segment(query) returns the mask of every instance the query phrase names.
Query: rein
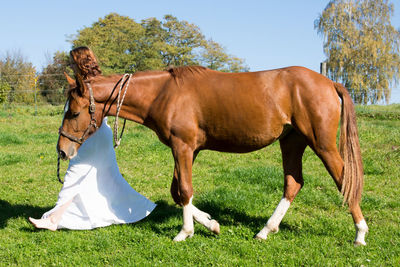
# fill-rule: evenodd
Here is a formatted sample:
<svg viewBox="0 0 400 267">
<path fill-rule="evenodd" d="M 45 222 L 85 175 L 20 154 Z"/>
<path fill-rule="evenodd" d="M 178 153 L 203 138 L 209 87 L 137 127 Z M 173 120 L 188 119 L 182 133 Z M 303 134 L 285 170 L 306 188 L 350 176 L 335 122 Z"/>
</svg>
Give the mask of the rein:
<svg viewBox="0 0 400 267">
<path fill-rule="evenodd" d="M 119 113 L 126 95 L 129 85 L 132 74 L 124 74 L 124 75 L 121 79 L 120 87 L 119 90 L 117 98 L 116 116 L 114 124 L 114 140 L 115 142 L 114 149 L 118 147 L 120 144 L 125 127 L 126 123 L 126 119 L 124 119 L 124 122 L 122 130 L 119 139 L 118 138 L 118 119 Z M 126 84 L 124 93 L 123 94 L 122 99 L 120 99 L 120 97 L 124 84 Z"/>
<path fill-rule="evenodd" d="M 60 175 L 60 158 L 61 158 L 59 154 L 58 153 L 57 164 L 57 175 L 58 181 L 62 184 L 63 184 L 65 183 L 61 180 Z"/>
</svg>

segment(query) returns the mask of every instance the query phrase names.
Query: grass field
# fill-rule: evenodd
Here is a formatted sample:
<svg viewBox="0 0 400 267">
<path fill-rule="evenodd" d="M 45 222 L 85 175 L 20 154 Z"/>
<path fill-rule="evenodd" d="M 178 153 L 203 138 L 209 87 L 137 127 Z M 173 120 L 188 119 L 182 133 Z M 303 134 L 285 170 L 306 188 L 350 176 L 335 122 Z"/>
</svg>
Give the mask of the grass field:
<svg viewBox="0 0 400 267">
<path fill-rule="evenodd" d="M 40 106 L 36 117 L 33 108 L 19 106 L 0 110 L 0 266 L 12 265 L 31 266 L 63 266 L 114 265 L 118 266 L 147 265 L 186 266 L 197 265 L 246 266 L 262 265 L 269 266 L 294 265 L 321 266 L 400 266 L 400 105 L 357 107 L 358 120 L 365 173 L 365 183 L 362 208 L 370 229 L 366 247 L 353 247 L 355 231 L 352 220 L 347 208 L 342 206 L 342 199 L 333 182 L 321 162 L 310 149 L 306 150 L 303 160 L 305 184 L 282 222 L 279 233 L 270 236 L 263 243 L 252 238 L 263 227 L 282 196 L 283 180 L 279 143 L 274 144 L 258 152 L 238 155 L 205 151 L 199 154 L 194 166 L 194 204 L 212 215 L 221 225 L 221 234 L 217 237 L 196 223 L 194 237 L 184 242 L 175 243 L 171 240 L 181 230 L 182 210 L 174 205 L 169 193 L 170 182 L 172 178 L 173 162 L 170 150 L 159 142 L 154 133 L 140 125 L 128 122 L 122 145 L 117 150 L 117 158 L 121 172 L 128 182 L 139 192 L 159 205 L 148 218 L 138 223 L 129 225 L 117 225 L 89 231 L 73 231 L 65 230 L 54 232 L 35 229 L 27 220 L 28 216 L 39 217 L 54 205 L 61 187 L 56 178 L 56 154 L 57 130 L 61 121 L 61 107 Z M 61 164 L 65 172 L 67 163 Z"/>
</svg>

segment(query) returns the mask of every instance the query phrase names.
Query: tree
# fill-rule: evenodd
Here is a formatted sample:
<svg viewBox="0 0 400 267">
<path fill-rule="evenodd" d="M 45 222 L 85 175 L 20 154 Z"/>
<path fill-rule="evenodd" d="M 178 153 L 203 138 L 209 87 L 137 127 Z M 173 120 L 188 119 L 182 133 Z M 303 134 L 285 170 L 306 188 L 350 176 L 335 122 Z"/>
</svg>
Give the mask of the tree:
<svg viewBox="0 0 400 267">
<path fill-rule="evenodd" d="M 160 21 L 155 18 L 150 18 L 148 19 L 142 20 L 141 24 L 144 29 L 144 36 L 142 39 L 141 52 L 138 56 L 138 66 L 137 70 L 141 71 L 146 70 L 152 70 L 161 69 L 165 68 L 165 63 L 163 59 L 162 51 L 164 51 L 166 34 L 161 21 Z"/>
<path fill-rule="evenodd" d="M 315 21 L 315 27 L 324 38 L 324 51 L 327 57 L 327 70 L 329 78 L 343 83 L 349 90 L 355 102 L 363 104 L 371 103 L 373 104 L 382 101 L 388 102 L 390 98 L 391 87 L 397 83 L 400 77 L 400 33 L 391 24 L 390 20 L 393 15 L 394 7 L 388 0 L 331 0 L 323 12 Z"/>
<path fill-rule="evenodd" d="M 114 73 L 133 72 L 137 70 L 138 62 L 137 62 L 140 57 L 141 47 L 141 42 L 144 35 L 144 30 L 142 26 L 130 18 L 125 16 L 121 16 L 115 13 L 111 13 L 98 21 L 93 23 L 91 27 L 87 27 L 79 31 L 72 41 L 73 47 L 86 46 L 90 47 L 94 52 L 101 64 L 102 70 L 105 74 L 110 73 Z"/>
<path fill-rule="evenodd" d="M 93 24 L 91 27 L 87 27 L 78 32 L 71 40 L 73 47 L 83 46 L 89 46 L 94 52 L 98 58 L 104 73 L 116 73 L 131 72 L 155 69 L 164 69 L 169 66 L 198 65 L 207 61 L 203 58 L 211 50 L 199 28 L 199 27 L 186 21 L 180 21 L 175 17 L 167 14 L 162 21 L 152 18 L 142 20 L 141 24 L 137 23 L 131 18 L 119 15 L 115 13 L 111 13 Z M 226 60 L 223 62 L 218 62 L 219 66 L 223 66 L 223 70 L 228 70 L 243 71 L 248 69 L 241 60 L 227 54 L 226 57 L 221 57 L 217 60 Z M 219 53 L 225 53 L 223 49 Z M 217 62 L 212 66 L 217 66 Z"/>
<path fill-rule="evenodd" d="M 20 51 L 12 51 L 14 52 L 7 51 L 4 57 L 0 61 L 0 75 L 2 90 L 6 90 L 4 89 L 7 88 L 8 92 L 7 98 L 8 102 L 27 103 L 33 103 L 34 101 L 35 80 L 36 76 L 36 71 L 32 64 L 26 60 Z"/>
<path fill-rule="evenodd" d="M 196 55 L 193 50 L 201 46 L 204 37 L 200 30 L 198 26 L 191 24 L 186 21 L 178 21 L 176 17 L 169 15 L 164 16 L 165 21 L 162 25 L 164 29 L 165 33 L 163 41 L 165 43 L 161 52 L 163 57 L 163 61 L 166 66 L 172 66 L 195 65 L 199 63 L 196 60 Z"/>
<path fill-rule="evenodd" d="M 69 73 L 73 72 L 69 68 L 69 56 L 67 53 L 57 51 L 54 55 L 52 59 L 48 64 L 46 68 L 43 70 L 38 79 L 40 92 L 44 99 L 48 102 L 54 105 L 60 104 L 65 102 L 65 91 L 69 88 L 66 80 L 63 73 L 65 72 Z"/>
<path fill-rule="evenodd" d="M 245 65 L 244 60 L 226 53 L 224 48 L 219 44 L 211 39 L 207 41 L 203 41 L 202 48 L 199 59 L 200 64 L 211 69 L 227 72 L 238 72 L 247 71 L 250 69 Z"/>
</svg>

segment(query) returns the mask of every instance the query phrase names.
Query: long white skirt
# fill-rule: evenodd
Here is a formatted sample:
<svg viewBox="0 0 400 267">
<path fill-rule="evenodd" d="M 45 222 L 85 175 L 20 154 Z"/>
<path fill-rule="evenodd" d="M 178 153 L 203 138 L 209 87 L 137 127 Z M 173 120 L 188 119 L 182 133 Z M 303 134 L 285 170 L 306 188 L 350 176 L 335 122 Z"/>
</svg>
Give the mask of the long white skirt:
<svg viewBox="0 0 400 267">
<path fill-rule="evenodd" d="M 113 147 L 112 134 L 111 128 L 107 125 L 107 118 L 105 118 L 100 128 L 89 138 L 85 141 L 79 149 L 77 156 L 71 159 L 64 180 L 64 184 L 59 194 L 57 203 L 55 207 L 49 211 L 43 214 L 42 218 L 46 218 L 61 206 L 73 198 L 72 202 L 64 213 L 58 225 L 58 229 L 63 228 L 81 230 L 107 226 L 113 224 L 131 223 L 136 222 L 144 218 L 152 212 L 156 205 L 145 197 L 134 190 L 121 175 L 116 160 L 115 152 Z"/>
</svg>

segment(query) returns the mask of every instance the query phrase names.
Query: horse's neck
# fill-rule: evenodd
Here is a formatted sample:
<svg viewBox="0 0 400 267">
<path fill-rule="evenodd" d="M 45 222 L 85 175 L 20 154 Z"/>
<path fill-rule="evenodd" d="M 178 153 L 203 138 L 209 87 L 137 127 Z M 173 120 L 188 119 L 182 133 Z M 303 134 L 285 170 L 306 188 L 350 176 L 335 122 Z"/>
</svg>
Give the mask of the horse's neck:
<svg viewBox="0 0 400 267">
<path fill-rule="evenodd" d="M 153 102 L 157 97 L 164 86 L 166 81 L 169 79 L 170 75 L 166 72 L 144 72 L 135 74 L 131 77 L 127 91 L 118 116 L 138 123 L 143 124 L 147 117 L 150 108 Z M 120 88 L 117 84 L 113 94 L 111 86 L 108 86 L 108 95 L 114 94 L 108 102 L 112 102 L 111 108 L 107 109 L 107 104 L 105 105 L 106 115 L 116 116 L 117 110 L 117 101 L 115 100 L 118 96 Z M 121 101 L 126 88 L 126 84 L 122 89 L 120 95 L 120 99 Z M 115 85 L 122 76 L 119 77 L 114 83 Z"/>
</svg>

